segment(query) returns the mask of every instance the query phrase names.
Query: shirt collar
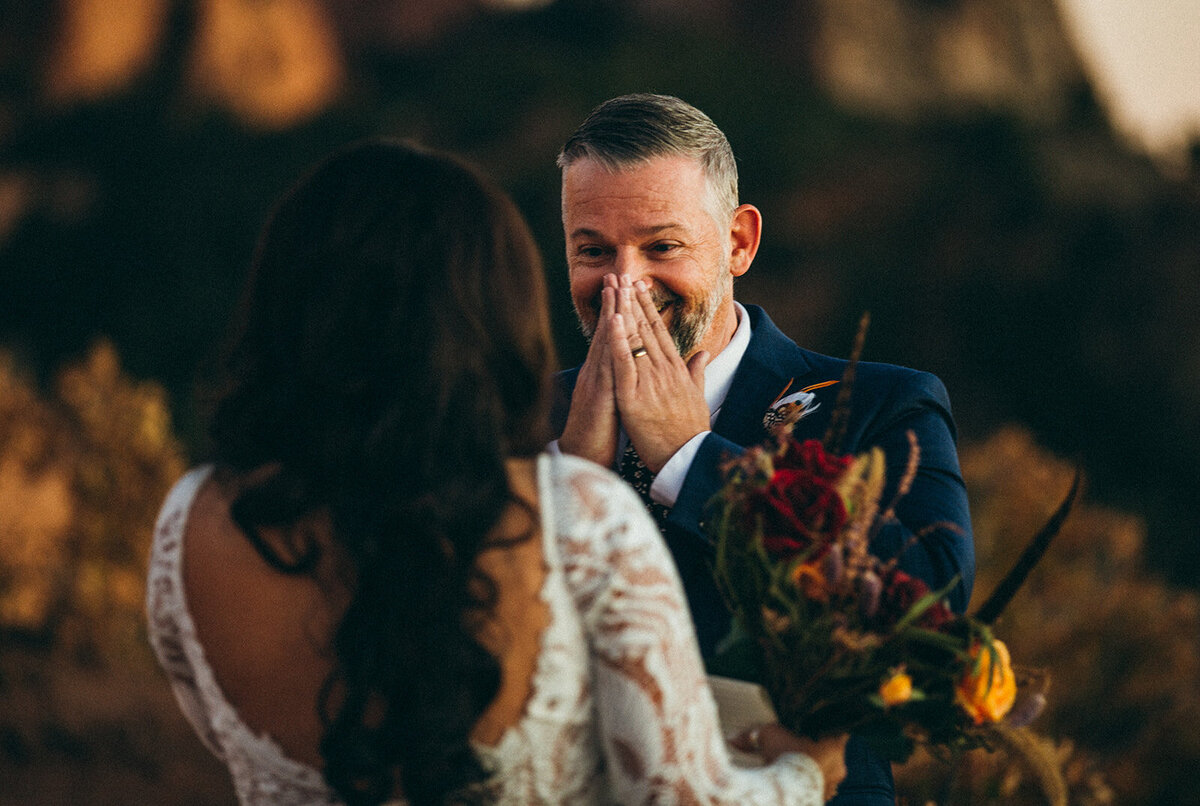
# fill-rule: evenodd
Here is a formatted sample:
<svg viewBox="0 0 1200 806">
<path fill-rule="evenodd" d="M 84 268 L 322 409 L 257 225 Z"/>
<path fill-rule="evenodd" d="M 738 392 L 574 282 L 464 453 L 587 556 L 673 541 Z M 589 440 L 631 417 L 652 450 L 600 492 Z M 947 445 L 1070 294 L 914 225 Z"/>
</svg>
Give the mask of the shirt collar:
<svg viewBox="0 0 1200 806">
<path fill-rule="evenodd" d="M 750 342 L 751 332 L 750 321 L 747 310 L 735 300 L 734 305 L 738 323 L 735 332 L 725 347 L 708 364 L 705 371 L 705 398 L 711 413 L 711 418 L 715 418 L 731 387 L 734 376 Z"/>
</svg>

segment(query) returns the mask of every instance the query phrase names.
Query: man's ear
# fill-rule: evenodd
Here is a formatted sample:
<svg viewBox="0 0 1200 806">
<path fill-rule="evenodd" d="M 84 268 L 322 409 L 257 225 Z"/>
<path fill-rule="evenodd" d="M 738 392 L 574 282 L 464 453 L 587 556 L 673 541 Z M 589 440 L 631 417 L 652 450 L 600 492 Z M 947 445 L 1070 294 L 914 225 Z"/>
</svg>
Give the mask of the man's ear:
<svg viewBox="0 0 1200 806">
<path fill-rule="evenodd" d="M 747 272 L 757 252 L 760 243 L 762 227 L 762 219 L 760 211 L 751 204 L 742 204 L 734 212 L 730 229 L 731 254 L 730 269 L 732 276 L 737 277 Z"/>
</svg>

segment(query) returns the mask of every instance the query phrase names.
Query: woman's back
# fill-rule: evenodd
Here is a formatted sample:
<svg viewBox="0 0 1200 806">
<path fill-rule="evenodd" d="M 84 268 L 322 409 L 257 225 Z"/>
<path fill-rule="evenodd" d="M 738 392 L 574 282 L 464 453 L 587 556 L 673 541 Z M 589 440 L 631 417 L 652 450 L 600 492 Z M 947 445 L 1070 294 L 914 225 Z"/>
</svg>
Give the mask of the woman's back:
<svg viewBox="0 0 1200 806">
<path fill-rule="evenodd" d="M 490 569 L 511 609 L 499 608 L 508 650 L 499 654 L 506 681 L 472 734 L 477 752 L 498 769 L 491 790 L 499 803 L 625 803 L 652 800 L 717 803 L 820 803 L 822 790 L 819 770 L 807 757 L 787 756 L 765 770 L 735 771 L 729 766 L 676 575 L 651 521 L 636 504 L 636 497 L 609 472 L 567 456 L 538 461 L 537 480 L 546 539 L 524 541 L 536 549 L 507 555 Z M 233 580 L 256 587 L 249 602 L 236 599 L 227 587 L 216 618 L 192 618 L 188 608 L 201 601 L 189 585 L 198 574 L 221 577 L 219 562 L 241 558 L 187 544 L 205 527 L 204 499 L 208 470 L 200 469 L 182 480 L 164 507 L 156 532 L 148 598 L 151 638 L 183 708 L 206 743 L 228 763 L 243 803 L 293 804 L 337 801 L 312 763 L 304 763 L 313 746 L 306 746 L 305 687 L 319 678 L 325 658 L 314 630 L 323 617 L 295 613 L 244 622 L 234 615 L 259 602 L 286 602 L 267 576 Z M 272 625 L 286 637 L 265 637 L 260 659 L 250 641 Z M 428 658 L 428 675 L 454 674 L 439 658 Z M 542 613 L 541 620 L 527 626 L 507 620 L 510 615 Z M 310 602 L 321 594 L 315 585 L 296 600 Z M 256 699 L 280 703 L 273 712 L 251 701 Z M 529 601 L 532 580 L 540 578 L 535 601 Z M 537 648 L 532 659 L 525 652 L 531 641 Z"/>
<path fill-rule="evenodd" d="M 323 729 L 316 705 L 325 681 L 333 670 L 331 636 L 350 596 L 345 580 L 338 577 L 336 545 L 328 533 L 328 525 L 313 519 L 293 527 L 317 535 L 323 551 L 312 575 L 284 575 L 268 566 L 230 516 L 230 507 L 242 485 L 228 473 L 212 473 L 196 491 L 183 534 L 183 585 L 199 641 L 226 697 L 250 728 L 272 735 L 289 757 L 320 767 L 319 744 Z M 472 734 L 475 742 L 491 746 L 519 718 L 528 696 L 541 633 L 550 619 L 547 608 L 540 598 L 545 573 L 538 522 L 530 514 L 538 512 L 535 468 L 533 460 L 510 461 L 510 481 L 515 496 L 528 506 L 512 505 L 495 529 L 498 546 L 480 556 L 478 566 L 496 584 L 497 600 L 489 621 L 478 626 L 481 642 L 499 659 L 502 671 L 501 689 Z M 279 550 L 288 542 L 278 530 L 263 537 Z M 296 703 L 313 703 L 311 708 L 297 708 Z"/>
<path fill-rule="evenodd" d="M 542 572 L 535 546 L 520 546 L 539 532 L 508 468 L 533 458 L 544 445 L 553 356 L 539 255 L 526 225 L 503 191 L 451 157 L 390 140 L 352 144 L 321 163 L 281 198 L 262 229 L 242 303 L 216 377 L 212 379 L 211 458 L 237 480 L 197 515 L 216 544 L 201 544 L 186 566 L 197 597 L 199 634 L 241 631 L 265 643 L 259 655 L 238 640 L 213 645 L 230 694 L 260 725 L 278 729 L 295 755 L 321 764 L 328 782 L 350 803 L 374 803 L 401 788 L 416 802 L 433 803 L 489 777 L 472 745 L 476 735 L 499 735 L 518 713 L 529 692 L 518 683 L 532 665 L 539 617 L 529 600 Z M 220 609 L 236 583 L 257 609 L 247 624 Z M 291 611 L 280 605 L 294 594 L 307 606 L 316 592 L 330 597 L 322 612 Z M 280 701 L 262 702 L 261 685 L 280 674 Z M 233 579 L 220 574 L 223 563 L 248 562 Z M 312 582 L 295 586 L 266 575 L 273 572 Z M 306 713 L 281 715 L 277 706 L 301 703 Z M 274 666 L 302 661 L 304 671 L 272 672 Z M 236 543 L 240 535 L 260 557 L 255 562 Z"/>
<path fill-rule="evenodd" d="M 269 567 L 229 516 L 230 503 L 236 499 L 236 480 L 214 472 L 199 485 L 182 530 L 182 587 L 199 642 L 225 696 L 248 726 L 273 737 L 289 757 L 320 767 L 319 741 L 322 729 L 316 706 L 321 687 L 333 668 L 327 644 L 337 615 L 318 578 L 329 580 L 330 555 L 326 555 L 318 577 L 285 575 Z M 312 703 L 311 708 L 296 707 L 298 703 Z"/>
</svg>

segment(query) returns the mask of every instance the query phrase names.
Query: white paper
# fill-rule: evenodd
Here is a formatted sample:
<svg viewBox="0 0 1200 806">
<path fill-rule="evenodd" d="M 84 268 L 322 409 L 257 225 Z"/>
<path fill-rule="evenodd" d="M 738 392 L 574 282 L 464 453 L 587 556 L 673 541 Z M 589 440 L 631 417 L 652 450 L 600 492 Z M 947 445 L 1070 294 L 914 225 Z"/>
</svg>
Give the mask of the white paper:
<svg viewBox="0 0 1200 806">
<path fill-rule="evenodd" d="M 753 726 L 778 721 L 765 689 L 760 685 L 725 677 L 709 675 L 708 682 L 713 694 L 723 735 L 727 737 L 736 735 Z M 731 758 L 739 767 L 762 767 L 762 758 L 756 754 L 746 753 L 727 745 Z"/>
</svg>

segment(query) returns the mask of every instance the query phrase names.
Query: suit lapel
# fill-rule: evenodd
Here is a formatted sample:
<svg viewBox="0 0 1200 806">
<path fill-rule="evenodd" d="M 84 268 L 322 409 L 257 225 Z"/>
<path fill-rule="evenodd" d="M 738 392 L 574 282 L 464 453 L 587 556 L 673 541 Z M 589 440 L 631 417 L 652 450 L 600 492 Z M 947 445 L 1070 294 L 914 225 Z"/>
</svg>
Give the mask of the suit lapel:
<svg viewBox="0 0 1200 806">
<path fill-rule="evenodd" d="M 808 352 L 799 347 L 776 327 L 762 309 L 756 306 L 745 306 L 751 318 L 752 335 L 745 354 L 735 374 L 730 390 L 714 425 L 716 433 L 740 445 L 747 446 L 763 441 L 767 437 L 762 419 L 770 406 L 790 383 L 789 392 L 796 392 L 816 382 L 838 379 L 818 377 Z M 794 434 L 799 439 L 822 438 L 838 387 L 834 385 L 819 395 L 822 399 L 820 406 L 812 415 L 802 418 L 797 425 Z"/>
<path fill-rule="evenodd" d="M 751 319 L 751 338 L 714 425 L 714 432 L 740 445 L 749 445 L 762 441 L 766 435 L 762 422 L 765 412 L 785 386 L 798 374 L 803 375 L 809 373 L 809 364 L 802 350 L 776 327 L 760 307 L 746 306 Z"/>
<path fill-rule="evenodd" d="M 748 445 L 762 441 L 765 436 L 763 425 L 763 415 L 780 390 L 788 383 L 789 376 L 776 371 L 771 366 L 752 359 L 747 353 L 739 366 L 729 391 L 713 427 L 714 432 L 740 445 Z"/>
</svg>

